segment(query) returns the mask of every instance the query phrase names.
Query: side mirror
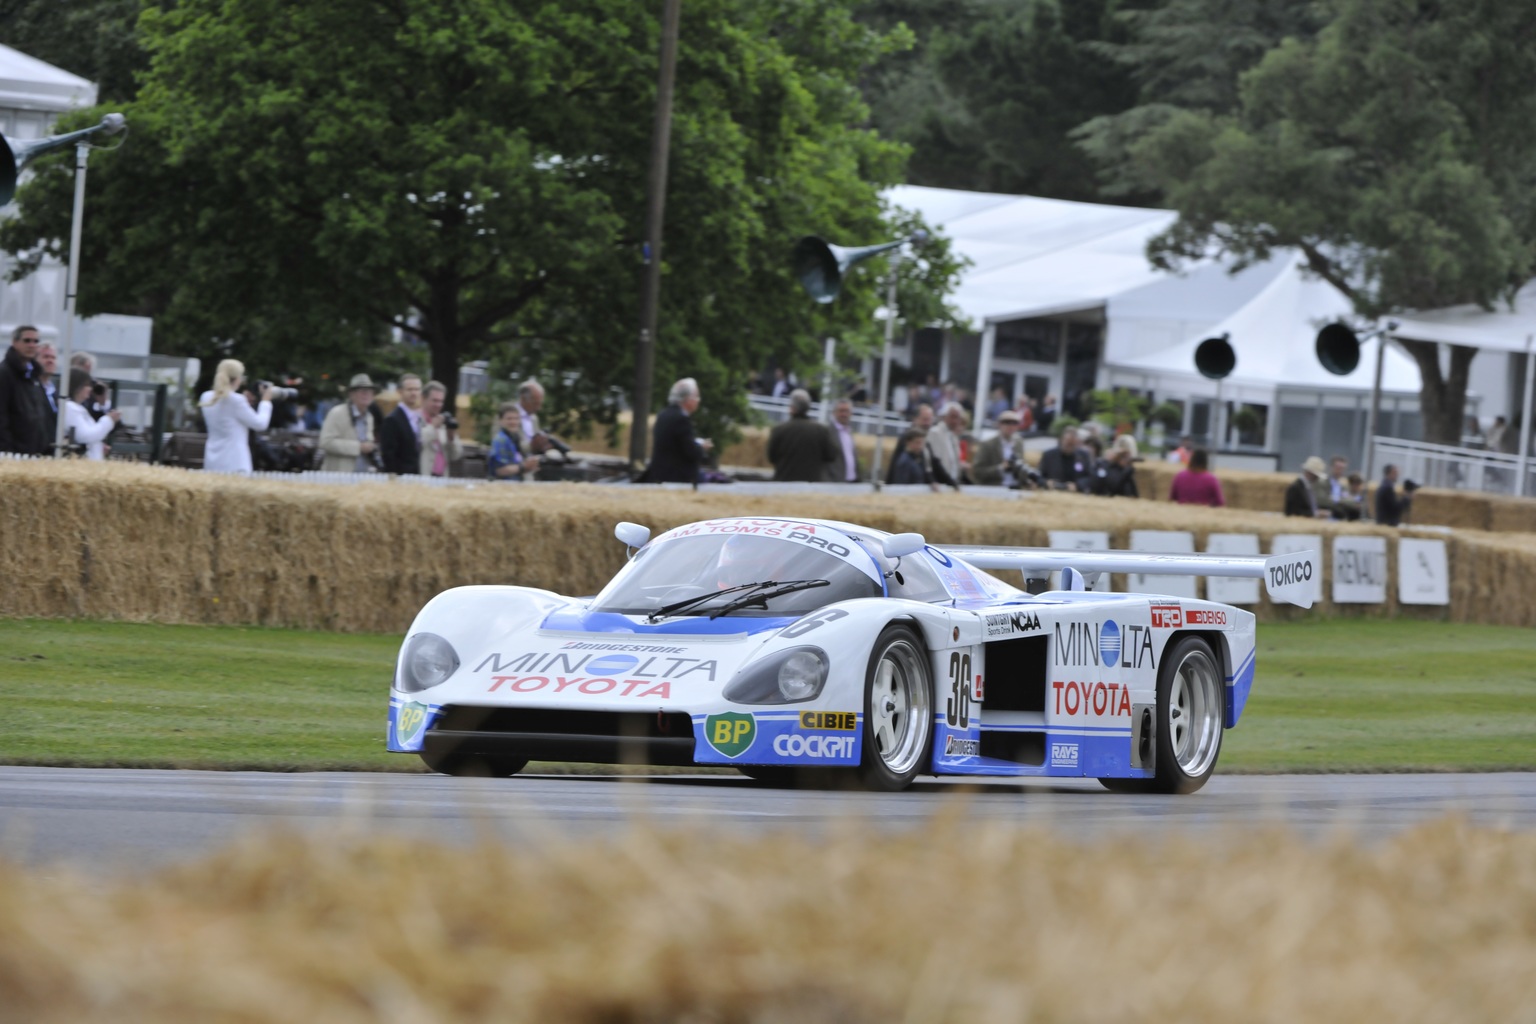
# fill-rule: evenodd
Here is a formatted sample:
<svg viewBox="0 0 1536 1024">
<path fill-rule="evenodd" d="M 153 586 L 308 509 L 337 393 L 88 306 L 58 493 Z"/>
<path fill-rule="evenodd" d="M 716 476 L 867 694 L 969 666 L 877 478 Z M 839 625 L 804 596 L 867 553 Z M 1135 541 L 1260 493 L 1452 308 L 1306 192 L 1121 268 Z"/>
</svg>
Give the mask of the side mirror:
<svg viewBox="0 0 1536 1024">
<path fill-rule="evenodd" d="M 615 537 L 630 548 L 640 548 L 650 539 L 651 531 L 645 526 L 629 522 L 619 522 L 614 529 Z"/>
<path fill-rule="evenodd" d="M 905 533 L 887 536 L 882 543 L 882 551 L 887 558 L 898 558 L 921 551 L 927 546 L 924 536 L 918 533 Z"/>
</svg>

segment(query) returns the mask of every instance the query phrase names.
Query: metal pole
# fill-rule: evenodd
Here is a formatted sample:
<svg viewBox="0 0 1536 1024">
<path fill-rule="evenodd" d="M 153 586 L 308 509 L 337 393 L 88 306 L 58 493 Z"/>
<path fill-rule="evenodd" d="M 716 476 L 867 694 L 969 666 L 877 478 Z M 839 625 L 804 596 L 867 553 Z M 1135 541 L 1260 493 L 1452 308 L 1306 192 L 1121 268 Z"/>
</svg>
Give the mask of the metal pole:
<svg viewBox="0 0 1536 1024">
<path fill-rule="evenodd" d="M 1365 481 L 1373 480 L 1374 439 L 1378 425 L 1385 352 L 1389 341 L 1389 336 L 1386 330 L 1381 330 L 1377 334 L 1378 349 L 1373 383 L 1371 404 L 1364 443 L 1364 456 L 1362 460 Z"/>
<path fill-rule="evenodd" d="M 75 187 L 64 311 L 56 388 L 57 416 L 54 453 L 63 455 L 67 426 L 66 406 L 75 319 L 80 265 L 82 258 L 83 217 L 88 154 L 91 147 L 83 141 L 76 145 Z"/>
<path fill-rule="evenodd" d="M 986 320 L 980 340 L 980 347 L 978 355 L 978 374 L 975 394 L 976 398 L 973 413 L 973 429 L 979 432 L 985 423 L 986 407 L 990 400 L 990 384 L 995 347 L 996 324 Z"/>
<path fill-rule="evenodd" d="M 1530 448 L 1532 429 L 1532 418 L 1533 382 L 1536 382 L 1536 350 L 1533 350 L 1533 336 L 1528 334 L 1526 354 L 1526 371 L 1521 421 L 1519 448 L 1519 476 L 1515 492 L 1517 497 L 1525 497 L 1528 480 Z"/>
<path fill-rule="evenodd" d="M 647 256 L 642 296 L 641 323 L 636 352 L 636 368 L 630 440 L 630 460 L 633 471 L 638 472 L 646 463 L 651 393 L 653 384 L 662 256 L 662 245 L 672 107 L 678 42 L 681 0 L 664 0 L 658 86 L 648 184 L 648 204 L 646 230 Z"/>
<path fill-rule="evenodd" d="M 824 341 L 824 365 L 822 383 L 822 399 L 819 420 L 826 425 L 830 420 L 830 411 L 834 400 L 832 394 L 836 340 L 828 336 Z"/>
<path fill-rule="evenodd" d="M 883 441 L 886 426 L 885 415 L 888 405 L 890 389 L 891 352 L 896 316 L 897 286 L 897 276 L 902 250 L 898 247 L 890 252 L 886 308 L 886 318 L 882 359 L 882 374 L 879 403 L 877 411 L 879 417 L 875 441 L 871 478 L 874 489 L 878 491 L 883 487 L 883 479 L 881 474 Z"/>
</svg>

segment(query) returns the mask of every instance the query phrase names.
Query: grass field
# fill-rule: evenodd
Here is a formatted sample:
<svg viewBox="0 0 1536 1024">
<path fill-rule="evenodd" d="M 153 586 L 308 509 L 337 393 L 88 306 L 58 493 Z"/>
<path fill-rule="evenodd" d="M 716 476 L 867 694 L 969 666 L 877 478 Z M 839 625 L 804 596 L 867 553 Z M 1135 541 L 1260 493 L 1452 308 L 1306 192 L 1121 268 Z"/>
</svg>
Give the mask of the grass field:
<svg viewBox="0 0 1536 1024">
<path fill-rule="evenodd" d="M 384 753 L 385 698 L 399 637 L 255 629 L 36 620 L 0 620 L 0 762 L 21 764 L 295 770 L 420 770 L 416 758 Z M 1407 621 L 1344 620 L 1261 626 L 1258 678 L 1240 727 L 1227 735 L 1219 771 L 1270 772 L 1536 769 L 1536 630 Z"/>
</svg>

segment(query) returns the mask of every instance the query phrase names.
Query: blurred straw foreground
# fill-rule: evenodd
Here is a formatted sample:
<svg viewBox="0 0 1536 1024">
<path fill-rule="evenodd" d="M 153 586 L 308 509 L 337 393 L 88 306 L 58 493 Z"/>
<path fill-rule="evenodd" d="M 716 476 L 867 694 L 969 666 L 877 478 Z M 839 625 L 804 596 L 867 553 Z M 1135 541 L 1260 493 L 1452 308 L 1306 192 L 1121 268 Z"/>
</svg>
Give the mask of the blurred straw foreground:
<svg viewBox="0 0 1536 1024">
<path fill-rule="evenodd" d="M 246 841 L 202 862 L 138 879 L 77 879 L 51 871 L 0 865 L 0 1016 L 15 1022 L 114 1021 L 541 1022 L 908 1022 L 1529 1021 L 1536 1001 L 1536 838 L 1443 820 L 1370 847 L 1344 839 L 1309 844 L 1282 830 L 1190 839 L 1072 843 L 1046 830 L 972 823 L 954 814 L 914 833 L 752 838 L 638 827 L 618 840 L 553 839 L 518 848 L 492 843 L 460 848 L 409 840 L 285 834 Z"/>
</svg>

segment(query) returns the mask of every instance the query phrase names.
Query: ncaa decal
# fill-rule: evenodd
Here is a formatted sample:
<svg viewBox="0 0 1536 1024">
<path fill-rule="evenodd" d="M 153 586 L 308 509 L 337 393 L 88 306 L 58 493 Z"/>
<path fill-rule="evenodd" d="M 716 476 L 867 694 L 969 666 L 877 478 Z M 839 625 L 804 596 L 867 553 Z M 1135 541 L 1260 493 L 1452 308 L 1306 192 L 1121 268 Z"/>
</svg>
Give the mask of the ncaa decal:
<svg viewBox="0 0 1536 1024">
<path fill-rule="evenodd" d="M 1167 628 L 1174 629 L 1181 628 L 1184 616 L 1181 606 L 1166 604 L 1152 604 L 1149 609 L 1151 617 L 1151 623 L 1154 628 Z"/>
<path fill-rule="evenodd" d="M 775 753 L 785 757 L 800 757 L 845 759 L 853 757 L 855 736 L 814 735 L 804 736 L 793 733 L 782 733 L 774 738 L 772 746 Z"/>
<path fill-rule="evenodd" d="M 413 702 L 402 705 L 398 710 L 395 726 L 396 744 L 403 747 L 409 746 L 416 741 L 423 729 L 428 717 L 429 705 Z"/>
<path fill-rule="evenodd" d="M 724 713 L 707 716 L 705 724 L 705 737 L 710 746 L 726 757 L 735 758 L 746 752 L 751 747 L 756 734 L 756 722 L 752 715 L 738 713 Z"/>
<path fill-rule="evenodd" d="M 1040 630 L 1041 625 L 1037 614 L 1025 611 L 993 614 L 986 615 L 986 636 L 995 637 Z"/>
<path fill-rule="evenodd" d="M 1050 763 L 1052 767 L 1078 768 L 1079 764 L 1079 745 L 1075 743 L 1051 743 Z"/>
</svg>

